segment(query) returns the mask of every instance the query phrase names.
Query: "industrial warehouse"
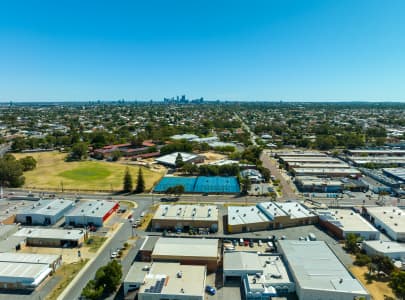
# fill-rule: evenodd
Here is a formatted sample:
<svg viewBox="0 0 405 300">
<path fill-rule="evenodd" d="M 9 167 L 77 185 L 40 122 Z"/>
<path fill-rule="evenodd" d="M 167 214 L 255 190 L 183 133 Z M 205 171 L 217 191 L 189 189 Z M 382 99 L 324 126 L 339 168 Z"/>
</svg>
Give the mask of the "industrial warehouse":
<svg viewBox="0 0 405 300">
<path fill-rule="evenodd" d="M 65 224 L 72 226 L 93 226 L 102 227 L 105 220 L 119 208 L 119 203 L 112 201 L 108 201 L 99 200 L 95 201 L 87 201 L 81 202 L 71 211 L 65 215 Z"/>
<path fill-rule="evenodd" d="M 361 176 L 361 172 L 348 164 L 335 157 L 330 157 L 323 153 L 307 152 L 286 152 L 282 153 L 278 153 L 277 156 L 279 160 L 286 168 L 289 171 L 295 176 L 300 176 L 345 177 L 350 176 L 357 177 Z"/>
<path fill-rule="evenodd" d="M 152 222 L 152 229 L 157 230 L 181 230 L 186 232 L 193 228 L 213 232 L 218 232 L 218 210 L 216 206 L 212 205 L 160 205 L 153 217 Z"/>
<path fill-rule="evenodd" d="M 56 199 L 54 200 L 40 200 L 34 203 L 25 209 L 21 211 L 16 214 L 16 222 L 28 225 L 52 225 L 56 223 L 63 217 L 65 213 L 72 209 L 74 202 L 69 200 Z"/>
<path fill-rule="evenodd" d="M 300 300 L 329 299 L 330 300 L 351 300 L 359 298 L 370 300 L 370 296 L 366 290 L 359 281 L 354 278 L 339 260 L 325 242 L 321 241 L 308 241 L 280 240 L 278 249 L 283 256 L 289 270 L 295 282 L 297 295 Z"/>
<path fill-rule="evenodd" d="M 232 251 L 224 253 L 223 273 L 223 277 L 224 284 L 241 284 L 247 300 L 254 299 L 270 299 L 270 297 L 284 296 L 295 292 L 295 285 L 280 255 L 276 255 L 260 254 L 256 252 L 247 252 Z"/>
<path fill-rule="evenodd" d="M 318 210 L 319 220 L 320 225 L 324 227 L 337 238 L 342 240 L 346 238 L 347 234 L 354 234 L 360 237 L 365 240 L 376 240 L 380 238 L 380 232 L 364 219 L 361 215 L 357 213 L 352 210 L 338 209 L 332 210 Z"/>
<path fill-rule="evenodd" d="M 138 290 L 138 299 L 153 300 L 167 299 L 192 300 L 204 300 L 206 281 L 206 267 L 195 265 L 183 265 L 179 263 L 172 262 L 168 263 L 161 263 L 157 262 L 147 265 L 135 262 L 131 267 L 123 283 L 124 295 L 133 290 Z"/>
<path fill-rule="evenodd" d="M 0 289 L 15 290 L 15 289 L 24 290 L 33 290 L 38 286 L 53 272 L 61 265 L 61 261 L 62 259 L 60 255 L 56 255 L 11 253 L 0 253 Z"/>
<path fill-rule="evenodd" d="M 369 255 L 379 255 L 386 256 L 394 260 L 399 260 L 403 262 L 405 261 L 405 244 L 391 241 L 386 241 L 379 240 L 375 241 L 362 241 L 362 249 Z"/>
<path fill-rule="evenodd" d="M 365 210 L 371 223 L 378 229 L 382 232 L 386 234 L 392 239 L 396 241 L 405 242 L 405 216 L 403 211 L 399 208 L 395 207 L 386 206 L 384 207 L 369 207 L 365 208 Z"/>
<path fill-rule="evenodd" d="M 294 201 L 292 202 L 265 202 L 259 203 L 255 206 L 241 207 L 243 206 L 228 206 L 227 229 L 229 233 L 234 233 L 254 231 L 282 228 L 295 226 L 315 224 L 318 222 L 318 216 L 313 211 L 309 210 L 299 203 Z"/>
<path fill-rule="evenodd" d="M 152 255 L 152 262 L 178 262 L 189 265 L 205 265 L 208 271 L 214 271 L 217 269 L 220 257 L 219 256 L 219 243 L 218 239 L 183 238 L 160 238 L 156 243 Z"/>
<path fill-rule="evenodd" d="M 71 230 L 48 228 L 23 228 L 14 234 L 14 236 L 19 237 L 25 237 L 27 246 L 48 247 L 76 247 L 81 245 L 85 241 L 86 237 L 86 231 L 83 229 L 69 229 Z"/>
</svg>

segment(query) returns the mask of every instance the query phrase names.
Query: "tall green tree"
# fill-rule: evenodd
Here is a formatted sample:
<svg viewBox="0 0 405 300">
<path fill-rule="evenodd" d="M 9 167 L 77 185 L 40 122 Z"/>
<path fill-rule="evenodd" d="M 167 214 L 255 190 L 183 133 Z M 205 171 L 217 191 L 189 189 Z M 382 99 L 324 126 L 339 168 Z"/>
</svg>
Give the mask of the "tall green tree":
<svg viewBox="0 0 405 300">
<path fill-rule="evenodd" d="M 132 176 L 130 172 L 128 167 L 127 166 L 125 173 L 123 183 L 123 191 L 129 193 L 130 191 L 131 193 L 133 189 Z"/>
<path fill-rule="evenodd" d="M 395 271 L 391 276 L 391 280 L 389 284 L 393 291 L 399 299 L 405 299 L 405 271 Z"/>
<path fill-rule="evenodd" d="M 4 187 L 19 187 L 23 185 L 25 181 L 23 174 L 23 168 L 20 162 L 16 160 L 12 155 L 6 155 L 2 158 L 0 158 L 0 185 Z"/>
<path fill-rule="evenodd" d="M 87 158 L 88 154 L 88 147 L 87 143 L 81 142 L 80 142 L 73 145 L 71 150 L 70 157 L 73 160 L 81 160 Z"/>
<path fill-rule="evenodd" d="M 141 168 L 139 168 L 137 181 L 136 190 L 135 188 L 136 193 L 141 193 L 145 191 L 145 182 L 143 177 L 143 173 Z"/>
<path fill-rule="evenodd" d="M 346 235 L 345 244 L 345 249 L 350 253 L 356 254 L 357 253 L 360 251 L 359 247 L 357 244 L 359 241 L 359 237 L 352 233 L 350 233 Z"/>
<path fill-rule="evenodd" d="M 27 171 L 32 170 L 36 168 L 37 161 L 31 156 L 29 156 L 19 159 L 19 161 L 23 169 L 23 171 Z"/>
<path fill-rule="evenodd" d="M 184 163 L 181 153 L 178 153 L 175 161 L 176 168 L 181 168 L 184 164 Z"/>
</svg>

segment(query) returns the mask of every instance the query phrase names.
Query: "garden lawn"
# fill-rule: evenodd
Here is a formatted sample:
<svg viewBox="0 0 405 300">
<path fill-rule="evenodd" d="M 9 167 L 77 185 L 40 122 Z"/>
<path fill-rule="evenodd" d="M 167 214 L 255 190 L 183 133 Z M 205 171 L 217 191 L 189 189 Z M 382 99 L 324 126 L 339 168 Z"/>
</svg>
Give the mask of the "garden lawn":
<svg viewBox="0 0 405 300">
<path fill-rule="evenodd" d="M 122 190 L 123 180 L 124 174 L 127 167 L 126 165 L 114 162 L 96 161 L 65 162 L 66 153 L 54 152 L 39 152 L 35 153 L 22 153 L 12 154 L 18 159 L 28 156 L 33 156 L 37 161 L 37 167 L 32 171 L 28 171 L 24 173 L 26 179 L 24 187 L 30 189 L 44 189 L 61 191 L 63 185 L 63 190 L 84 191 L 118 191 Z M 143 174 L 147 190 L 151 189 L 152 186 L 160 180 L 164 174 L 142 167 Z M 128 166 L 133 179 L 133 185 L 135 189 L 139 166 Z"/>
</svg>

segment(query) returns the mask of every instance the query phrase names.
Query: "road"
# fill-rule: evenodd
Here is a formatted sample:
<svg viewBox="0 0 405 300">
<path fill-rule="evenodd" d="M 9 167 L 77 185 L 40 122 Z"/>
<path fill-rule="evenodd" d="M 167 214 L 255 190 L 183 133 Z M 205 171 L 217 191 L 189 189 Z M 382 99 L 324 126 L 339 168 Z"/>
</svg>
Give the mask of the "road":
<svg viewBox="0 0 405 300">
<path fill-rule="evenodd" d="M 123 225 L 107 243 L 104 249 L 97 255 L 93 261 L 89 262 L 90 264 L 80 278 L 76 282 L 74 286 L 70 287 L 68 291 L 62 299 L 69 300 L 78 299 L 80 296 L 83 289 L 89 280 L 94 278 L 96 271 L 101 267 L 107 264 L 110 260 L 111 251 L 112 253 L 117 247 L 122 247 L 125 242 L 131 237 L 134 232 L 131 225 L 127 220 L 122 220 Z M 149 201 L 137 201 L 138 208 L 133 209 L 133 217 L 138 218 L 143 211 L 148 210 L 150 203 Z M 126 265 L 132 263 L 130 260 L 136 250 L 132 249 L 129 254 L 128 258 L 124 259 L 123 264 L 126 264 L 123 269 L 124 277 L 130 268 Z M 135 248 L 139 248 L 141 244 L 141 241 L 137 241 Z"/>
<path fill-rule="evenodd" d="M 276 162 L 271 160 L 267 152 L 263 151 L 261 154 L 260 158 L 263 164 L 263 166 L 270 170 L 271 174 L 276 177 L 276 179 L 280 182 L 282 189 L 282 196 L 278 199 L 282 200 L 297 199 L 298 195 L 294 192 L 292 187 L 291 185 L 285 178 L 281 173 L 281 172 Z"/>
<path fill-rule="evenodd" d="M 27 197 L 28 193 L 32 192 L 35 197 L 39 197 L 48 198 L 50 194 L 58 198 L 71 199 L 76 199 L 79 195 L 81 199 L 90 200 L 106 200 L 111 199 L 116 200 L 137 201 L 146 201 L 150 204 L 159 203 L 162 197 L 167 197 L 166 195 L 152 194 L 133 194 L 127 195 L 103 193 L 65 193 L 50 191 L 46 191 L 36 192 L 31 190 L 20 188 L 16 189 L 4 188 L 4 195 L 13 201 L 13 197 Z M 180 196 L 180 201 L 189 202 L 194 202 L 198 203 L 203 202 L 213 203 L 240 202 L 256 202 L 260 201 L 260 198 L 252 196 L 242 197 L 234 194 L 212 195 L 204 196 L 201 194 L 185 194 Z M 23 200 L 30 200 L 28 198 Z"/>
<path fill-rule="evenodd" d="M 256 146 L 257 146 L 256 140 L 257 136 L 251 131 L 249 127 L 237 113 L 235 113 L 235 117 L 241 122 L 243 128 L 249 133 L 251 138 L 250 138 L 253 145 Z"/>
</svg>

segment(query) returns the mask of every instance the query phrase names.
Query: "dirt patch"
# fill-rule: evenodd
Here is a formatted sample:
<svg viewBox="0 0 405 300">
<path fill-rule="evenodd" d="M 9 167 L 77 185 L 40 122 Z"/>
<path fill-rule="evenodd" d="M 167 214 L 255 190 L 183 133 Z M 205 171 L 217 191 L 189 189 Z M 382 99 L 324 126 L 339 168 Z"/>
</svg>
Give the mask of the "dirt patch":
<svg viewBox="0 0 405 300">
<path fill-rule="evenodd" d="M 396 298 L 390 287 L 389 287 L 387 282 L 384 282 L 374 281 L 370 284 L 366 281 L 365 275 L 368 271 L 368 268 L 366 266 L 362 267 L 357 266 L 353 266 L 349 268 L 351 269 L 350 270 L 355 276 L 364 285 L 371 295 L 373 299 L 374 300 L 384 300 L 386 296 L 391 297 L 394 299 Z"/>
</svg>

